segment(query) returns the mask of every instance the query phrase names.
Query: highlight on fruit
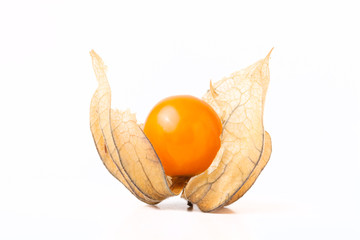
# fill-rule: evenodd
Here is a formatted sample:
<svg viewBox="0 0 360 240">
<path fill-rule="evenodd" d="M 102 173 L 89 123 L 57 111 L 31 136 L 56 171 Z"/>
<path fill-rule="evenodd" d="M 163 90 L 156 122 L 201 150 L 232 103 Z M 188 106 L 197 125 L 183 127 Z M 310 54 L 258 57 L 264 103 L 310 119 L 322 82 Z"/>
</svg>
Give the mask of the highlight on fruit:
<svg viewBox="0 0 360 240">
<path fill-rule="evenodd" d="M 99 56 L 93 49 L 90 53 L 98 87 L 92 97 L 90 107 L 90 128 L 99 155 L 103 163 L 110 173 L 117 179 L 138 199 L 148 204 L 154 205 L 169 197 L 180 195 L 191 205 L 196 204 L 202 212 L 211 212 L 235 202 L 249 190 L 269 160 L 272 149 L 270 134 L 264 130 L 263 117 L 265 98 L 270 78 L 269 69 L 269 61 L 271 52 L 263 59 L 214 83 L 210 82 L 210 87 L 201 99 L 186 95 L 174 96 L 164 99 L 154 106 L 150 112 L 144 124 L 137 123 L 136 116 L 128 110 L 124 111 L 115 110 L 111 108 L 111 90 L 106 74 L 106 67 Z"/>
</svg>

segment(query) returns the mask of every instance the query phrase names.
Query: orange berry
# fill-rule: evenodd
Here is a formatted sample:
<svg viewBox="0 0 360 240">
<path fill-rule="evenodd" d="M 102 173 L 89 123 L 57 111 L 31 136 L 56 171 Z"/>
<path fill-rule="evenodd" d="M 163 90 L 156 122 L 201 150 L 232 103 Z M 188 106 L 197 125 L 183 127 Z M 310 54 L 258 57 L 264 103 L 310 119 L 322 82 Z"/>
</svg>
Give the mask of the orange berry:
<svg viewBox="0 0 360 240">
<path fill-rule="evenodd" d="M 204 171 L 209 167 L 217 153 L 221 145 L 220 136 L 222 129 L 222 124 L 216 112 L 205 102 L 193 96 L 181 95 L 167 98 L 161 101 L 152 109 L 145 122 L 144 131 L 154 148 L 164 168 L 165 174 L 169 176 L 193 176 L 199 174 Z"/>
</svg>

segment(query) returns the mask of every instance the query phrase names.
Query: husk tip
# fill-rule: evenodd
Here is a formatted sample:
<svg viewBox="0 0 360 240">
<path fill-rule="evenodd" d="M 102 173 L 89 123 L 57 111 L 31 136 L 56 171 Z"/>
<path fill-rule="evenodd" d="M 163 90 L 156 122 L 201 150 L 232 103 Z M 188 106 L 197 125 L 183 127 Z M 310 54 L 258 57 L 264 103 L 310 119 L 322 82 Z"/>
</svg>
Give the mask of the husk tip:
<svg viewBox="0 0 360 240">
<path fill-rule="evenodd" d="M 274 49 L 274 48 L 273 46 L 265 58 L 267 61 L 269 59 L 271 54 Z"/>
<path fill-rule="evenodd" d="M 93 68 L 94 67 L 98 67 L 103 70 L 106 71 L 108 66 L 104 65 L 104 63 L 101 57 L 100 57 L 93 49 L 89 52 L 92 59 Z"/>
</svg>

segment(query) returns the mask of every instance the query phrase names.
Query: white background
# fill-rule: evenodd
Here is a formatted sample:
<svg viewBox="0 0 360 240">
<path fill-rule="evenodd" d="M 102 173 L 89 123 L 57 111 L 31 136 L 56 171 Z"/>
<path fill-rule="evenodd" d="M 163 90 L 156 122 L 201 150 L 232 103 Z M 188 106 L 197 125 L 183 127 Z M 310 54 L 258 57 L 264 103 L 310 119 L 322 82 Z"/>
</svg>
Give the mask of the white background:
<svg viewBox="0 0 360 240">
<path fill-rule="evenodd" d="M 0 239 L 193 239 L 359 239 L 360 203 L 359 187 L 360 85 L 359 68 L 360 64 L 359 7 L 355 1 L 233 1 L 162 1 L 1 1 L 0 6 L 0 206 Z M 108 77 L 113 91 L 113 106 L 122 109 L 130 108 L 142 122 L 151 108 L 159 99 L 176 94 L 189 94 L 200 97 L 208 88 L 210 79 L 215 81 L 264 57 L 275 46 L 270 63 L 271 79 L 267 97 L 264 123 L 273 140 L 273 152 L 270 162 L 248 193 L 236 203 L 214 214 L 203 214 L 196 208 L 188 212 L 186 202 L 179 198 L 167 200 L 153 208 L 139 201 L 108 173 L 97 154 L 89 128 L 89 106 L 91 97 L 97 86 L 88 52 L 92 49 L 98 52 L 108 66 Z"/>
</svg>

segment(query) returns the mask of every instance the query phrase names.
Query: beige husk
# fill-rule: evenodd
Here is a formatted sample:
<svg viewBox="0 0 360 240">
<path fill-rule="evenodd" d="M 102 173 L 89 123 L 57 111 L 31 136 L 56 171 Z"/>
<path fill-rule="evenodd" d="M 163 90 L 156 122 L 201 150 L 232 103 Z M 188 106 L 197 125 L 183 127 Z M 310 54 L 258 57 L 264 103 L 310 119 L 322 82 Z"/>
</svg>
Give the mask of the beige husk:
<svg viewBox="0 0 360 240">
<path fill-rule="evenodd" d="M 151 144 L 142 130 L 142 125 L 137 124 L 136 117 L 128 111 L 111 110 L 111 90 L 105 73 L 106 68 L 101 58 L 92 50 L 90 53 L 95 74 L 98 81 L 98 87 L 93 96 L 90 109 L 90 122 L 91 130 L 97 150 L 104 164 L 110 173 L 121 182 L 134 195 L 140 200 L 149 204 L 156 204 L 167 198 L 178 194 L 183 190 L 182 197 L 195 204 L 204 212 L 209 212 L 234 202 L 242 196 L 252 185 L 269 160 L 271 153 L 271 137 L 263 128 L 263 114 L 265 97 L 269 81 L 269 70 L 268 66 L 270 53 L 263 59 L 243 70 L 234 73 L 230 76 L 210 85 L 210 90 L 203 96 L 203 100 L 212 106 L 221 119 L 223 126 L 221 137 L 221 147 L 211 166 L 204 172 L 191 178 L 184 177 L 172 178 L 165 175 L 163 168 Z"/>
<path fill-rule="evenodd" d="M 221 119 L 223 126 L 223 130 L 221 136 L 221 147 L 211 166 L 204 172 L 190 179 L 183 192 L 182 197 L 195 204 L 203 211 L 207 212 L 212 211 L 225 205 L 230 202 L 234 202 L 248 190 L 267 162 L 269 158 L 271 150 L 271 141 L 270 136 L 265 135 L 263 124 L 263 115 L 266 92 L 269 84 L 269 68 L 268 66 L 271 51 L 264 59 L 259 61 L 243 70 L 234 73 L 229 77 L 224 78 L 214 84 L 210 83 L 210 90 L 203 96 L 203 100 L 212 106 Z M 260 161 L 263 155 L 264 160 Z"/>
</svg>

